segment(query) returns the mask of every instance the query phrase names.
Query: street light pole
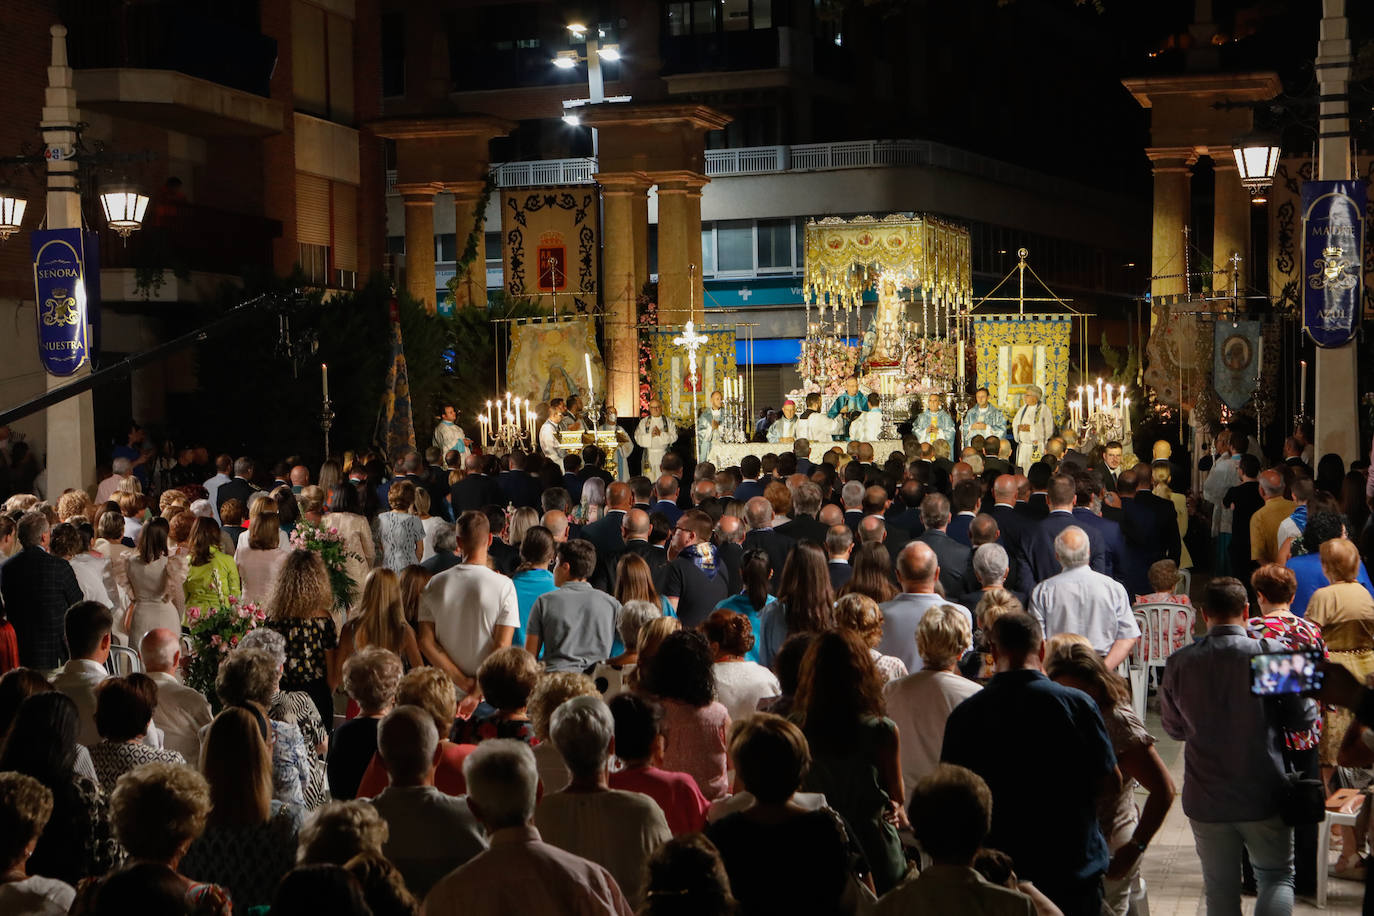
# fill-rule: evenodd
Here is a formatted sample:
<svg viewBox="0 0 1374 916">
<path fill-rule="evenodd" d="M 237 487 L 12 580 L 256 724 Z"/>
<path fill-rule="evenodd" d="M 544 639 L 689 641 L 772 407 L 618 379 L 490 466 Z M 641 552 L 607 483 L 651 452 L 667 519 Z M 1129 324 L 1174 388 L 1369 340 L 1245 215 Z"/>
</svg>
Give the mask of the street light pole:
<svg viewBox="0 0 1374 916">
<path fill-rule="evenodd" d="M 75 156 L 80 118 L 73 81 L 73 72 L 68 63 L 65 25 L 51 25 L 51 63 L 40 125 L 47 162 L 46 224 L 48 229 L 78 229 L 82 227 L 79 164 Z M 53 499 L 67 488 L 83 489 L 95 483 L 94 420 L 92 394 L 87 391 L 50 407 L 46 412 L 47 497 Z M 90 374 L 88 363 L 72 376 L 60 377 L 45 373 L 48 391 Z"/>
<path fill-rule="evenodd" d="M 1316 66 L 1320 100 L 1317 174 L 1320 180 L 1346 180 L 1352 176 L 1348 90 L 1352 66 L 1351 46 L 1345 0 L 1324 0 Z M 1353 340 L 1340 347 L 1316 348 L 1314 413 L 1315 421 L 1314 455 L 1335 453 L 1350 461 L 1361 455 L 1357 412 L 1357 345 Z"/>
</svg>

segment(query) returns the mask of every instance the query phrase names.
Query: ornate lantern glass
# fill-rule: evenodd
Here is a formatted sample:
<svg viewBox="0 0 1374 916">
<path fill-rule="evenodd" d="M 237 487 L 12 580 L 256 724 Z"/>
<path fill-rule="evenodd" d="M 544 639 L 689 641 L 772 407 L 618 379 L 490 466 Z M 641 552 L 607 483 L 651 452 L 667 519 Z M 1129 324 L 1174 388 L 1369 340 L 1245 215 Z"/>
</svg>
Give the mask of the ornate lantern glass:
<svg viewBox="0 0 1374 916">
<path fill-rule="evenodd" d="M 1276 171 L 1281 150 L 1277 137 L 1265 135 L 1252 135 L 1235 141 L 1233 151 L 1242 185 L 1251 191 L 1252 195 L 1259 195 L 1272 184 Z"/>
<path fill-rule="evenodd" d="M 141 227 L 149 199 L 132 184 L 121 182 L 100 191 L 99 198 L 109 227 L 125 238 Z"/>
<path fill-rule="evenodd" d="M 27 202 L 25 198 L 12 188 L 0 185 L 0 241 L 6 240 L 20 229 L 25 211 Z"/>
</svg>

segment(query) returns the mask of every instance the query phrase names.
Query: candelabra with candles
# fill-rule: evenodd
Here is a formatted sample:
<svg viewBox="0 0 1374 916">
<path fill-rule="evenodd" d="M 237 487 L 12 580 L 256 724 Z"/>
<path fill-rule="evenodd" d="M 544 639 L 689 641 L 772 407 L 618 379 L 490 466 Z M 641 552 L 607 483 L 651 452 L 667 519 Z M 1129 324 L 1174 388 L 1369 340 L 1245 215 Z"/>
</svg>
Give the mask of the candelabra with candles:
<svg viewBox="0 0 1374 916">
<path fill-rule="evenodd" d="M 1293 419 L 1295 432 L 1305 424 L 1311 422 L 1311 416 L 1307 413 L 1306 404 L 1307 376 L 1307 368 L 1308 364 L 1306 360 L 1300 360 L 1300 391 L 1298 409 Z"/>
<path fill-rule="evenodd" d="M 1069 403 L 1070 425 L 1080 434 L 1080 441 L 1086 445 L 1090 443 L 1103 444 L 1110 441 L 1126 442 L 1130 435 L 1129 398 L 1125 396 L 1126 387 L 1115 388 L 1110 384 L 1103 385 L 1103 380 L 1099 378 L 1096 385 L 1080 386 L 1077 390 L 1078 398 Z"/>
<path fill-rule="evenodd" d="M 537 441 L 536 420 L 529 400 L 516 397 L 507 392 L 505 399 L 488 400 L 486 404 L 487 412 L 478 416 L 482 448 L 508 453 L 528 446 L 531 450 Z"/>
<path fill-rule="evenodd" d="M 746 432 L 748 425 L 746 400 L 743 379 L 727 377 L 722 380 L 721 390 L 724 400 L 724 421 L 722 425 L 720 441 L 727 443 L 743 443 L 750 440 Z"/>
</svg>

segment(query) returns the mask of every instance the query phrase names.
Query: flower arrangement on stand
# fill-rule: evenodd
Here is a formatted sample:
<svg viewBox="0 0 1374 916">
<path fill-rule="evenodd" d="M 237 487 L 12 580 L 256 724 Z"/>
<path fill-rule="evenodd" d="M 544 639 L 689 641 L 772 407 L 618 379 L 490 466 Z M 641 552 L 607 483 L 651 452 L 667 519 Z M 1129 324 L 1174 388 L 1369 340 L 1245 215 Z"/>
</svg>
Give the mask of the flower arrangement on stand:
<svg viewBox="0 0 1374 916">
<path fill-rule="evenodd" d="M 218 710 L 219 704 L 215 689 L 215 685 L 220 662 L 236 647 L 245 634 L 263 625 L 266 618 L 266 612 L 255 603 L 241 601 L 233 596 L 224 597 L 222 591 L 217 604 L 186 609 L 192 647 L 192 654 L 185 664 L 185 682 L 208 698 L 213 707 Z"/>
<path fill-rule="evenodd" d="M 348 608 L 352 592 L 356 584 L 348 573 L 346 566 L 347 560 L 358 558 L 345 548 L 339 530 L 335 527 L 328 527 L 323 524 L 301 520 L 291 534 L 290 542 L 293 549 L 310 551 L 319 554 L 324 563 L 328 575 L 336 609 Z"/>
<path fill-rule="evenodd" d="M 931 338 L 917 338 L 908 351 L 904 367 L 908 378 L 915 379 L 927 378 L 939 380 L 952 380 L 955 376 L 956 347 L 953 342 Z"/>
</svg>

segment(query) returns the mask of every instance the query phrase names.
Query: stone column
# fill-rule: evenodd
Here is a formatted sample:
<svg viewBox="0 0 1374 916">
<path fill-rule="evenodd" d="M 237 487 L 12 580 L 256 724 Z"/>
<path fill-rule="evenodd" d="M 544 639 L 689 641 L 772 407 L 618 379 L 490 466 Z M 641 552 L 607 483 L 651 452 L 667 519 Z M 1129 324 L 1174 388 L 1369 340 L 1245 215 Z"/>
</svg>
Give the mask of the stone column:
<svg viewBox="0 0 1374 916">
<path fill-rule="evenodd" d="M 1352 48 L 1345 0 L 1324 0 L 1316 69 L 1319 78 L 1320 124 L 1318 175 L 1323 180 L 1347 179 L 1351 175 L 1349 98 L 1348 92 L 1352 69 Z M 1314 453 L 1318 456 L 1334 452 L 1349 461 L 1367 454 L 1368 444 L 1360 441 L 1357 407 L 1358 377 L 1357 338 L 1341 347 L 1316 348 L 1314 397 L 1312 402 L 1315 430 Z"/>
<path fill-rule="evenodd" d="M 485 253 L 485 212 L 477 213 L 478 208 L 482 203 L 483 182 L 467 181 L 446 184 L 445 189 L 453 195 L 455 212 L 455 226 L 457 254 L 460 259 L 476 219 L 477 245 L 477 255 L 466 273 L 456 278 L 455 289 L 455 309 L 473 306 L 485 308 L 487 304 Z"/>
<path fill-rule="evenodd" d="M 1239 253 L 1241 258 L 1239 266 L 1239 295 L 1244 296 L 1247 289 L 1250 251 L 1250 194 L 1240 183 L 1238 171 L 1233 156 L 1214 152 L 1212 156 L 1215 176 L 1213 253 L 1213 269 L 1224 272 L 1213 276 L 1214 295 L 1230 295 L 1232 291 L 1232 266 L 1230 260 L 1233 253 Z"/>
<path fill-rule="evenodd" d="M 443 187 L 440 183 L 417 183 L 397 184 L 396 188 L 402 197 L 405 209 L 406 285 L 411 296 L 422 302 L 431 314 L 437 311 L 436 298 L 435 247 L 434 232 L 434 197 Z"/>
<path fill-rule="evenodd" d="M 1161 279 L 1152 280 L 1152 295 L 1156 297 L 1183 294 L 1187 288 L 1183 275 L 1185 267 L 1185 239 L 1183 230 L 1190 217 L 1189 195 L 1191 167 L 1196 160 L 1196 152 L 1190 147 L 1146 149 L 1151 162 L 1154 179 L 1151 275 Z"/>
<path fill-rule="evenodd" d="M 642 285 L 639 278 L 636 241 L 647 236 L 647 191 L 651 182 L 641 173 L 612 173 L 593 176 L 602 187 L 602 300 L 604 307 L 603 328 L 606 342 L 604 357 L 608 378 L 608 400 L 619 416 L 638 417 L 638 367 L 639 347 L 637 297 Z M 645 225 L 638 222 L 641 212 Z"/>
<path fill-rule="evenodd" d="M 701 190 L 708 179 L 698 173 L 683 170 L 657 173 L 652 176 L 658 185 L 658 282 L 660 325 L 681 325 L 690 319 L 699 322 L 701 317 L 700 204 Z M 690 269 L 695 266 L 695 283 Z"/>
</svg>

